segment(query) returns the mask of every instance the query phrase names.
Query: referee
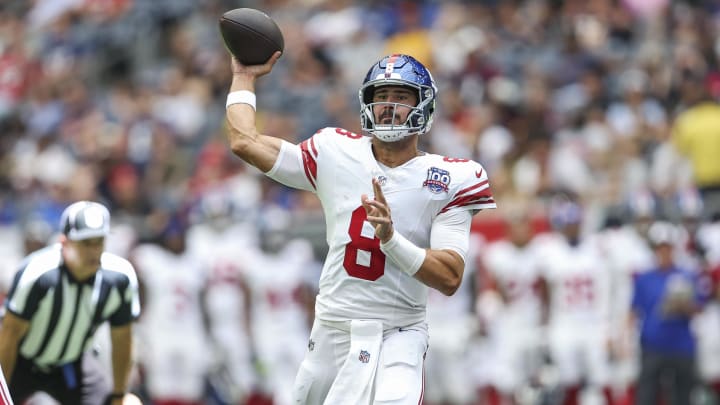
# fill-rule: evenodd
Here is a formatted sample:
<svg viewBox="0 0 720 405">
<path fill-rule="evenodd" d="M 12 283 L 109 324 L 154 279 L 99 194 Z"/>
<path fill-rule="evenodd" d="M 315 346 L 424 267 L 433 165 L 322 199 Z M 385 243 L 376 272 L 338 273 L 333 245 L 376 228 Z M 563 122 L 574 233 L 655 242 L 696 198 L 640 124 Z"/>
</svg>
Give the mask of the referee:
<svg viewBox="0 0 720 405">
<path fill-rule="evenodd" d="M 110 216 L 106 207 L 96 202 L 81 201 L 69 205 L 62 214 L 59 242 L 32 253 L 24 259 L 15 277 L 5 303 L 6 311 L 0 330 L 0 364 L 8 382 L 13 401 L 19 405 L 36 392 L 43 391 L 65 405 L 120 405 L 126 393 L 132 362 L 132 324 L 140 312 L 137 279 L 132 265 L 125 259 L 104 251 L 104 241 L 110 229 Z M 112 376 L 91 349 L 94 332 L 106 321 L 111 325 L 112 361 Z"/>
</svg>

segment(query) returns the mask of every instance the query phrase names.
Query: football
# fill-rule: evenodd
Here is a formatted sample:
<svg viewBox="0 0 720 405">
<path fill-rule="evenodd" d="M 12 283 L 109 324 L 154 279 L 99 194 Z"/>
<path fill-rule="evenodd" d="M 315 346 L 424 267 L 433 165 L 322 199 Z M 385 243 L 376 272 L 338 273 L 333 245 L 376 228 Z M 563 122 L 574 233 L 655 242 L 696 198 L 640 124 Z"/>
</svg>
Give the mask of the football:
<svg viewBox="0 0 720 405">
<path fill-rule="evenodd" d="M 225 44 L 230 53 L 244 65 L 253 65 L 264 64 L 277 51 L 284 51 L 284 40 L 282 32 L 274 20 L 265 13 L 259 10 L 250 8 L 238 8 L 226 12 L 219 18 L 219 29 Z"/>
</svg>

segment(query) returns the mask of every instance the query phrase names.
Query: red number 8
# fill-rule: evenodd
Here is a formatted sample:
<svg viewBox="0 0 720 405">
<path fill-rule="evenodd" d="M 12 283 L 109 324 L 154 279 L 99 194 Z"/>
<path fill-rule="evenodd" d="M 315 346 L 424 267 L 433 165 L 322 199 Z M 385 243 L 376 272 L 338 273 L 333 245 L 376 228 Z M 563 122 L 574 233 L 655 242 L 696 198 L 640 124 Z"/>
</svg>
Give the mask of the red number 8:
<svg viewBox="0 0 720 405">
<path fill-rule="evenodd" d="M 443 161 L 451 163 L 456 163 L 460 162 L 460 163 L 469 161 L 469 159 L 459 158 L 455 158 L 445 157 L 444 156 Z"/>
<path fill-rule="evenodd" d="M 376 237 L 370 238 L 366 237 L 361 234 L 367 215 L 364 208 L 360 205 L 352 214 L 348 234 L 352 240 L 346 245 L 343 265 L 347 273 L 352 277 L 358 278 L 371 281 L 375 281 L 383 275 L 386 257 L 380 249 L 380 240 Z M 370 252 L 370 261 L 369 266 L 361 265 L 357 263 L 358 249 Z"/>
<path fill-rule="evenodd" d="M 355 132 L 350 131 L 340 128 L 336 128 L 335 130 L 337 134 L 339 134 L 347 137 L 353 139 L 357 139 L 362 138 L 362 135 L 354 133 Z"/>
</svg>

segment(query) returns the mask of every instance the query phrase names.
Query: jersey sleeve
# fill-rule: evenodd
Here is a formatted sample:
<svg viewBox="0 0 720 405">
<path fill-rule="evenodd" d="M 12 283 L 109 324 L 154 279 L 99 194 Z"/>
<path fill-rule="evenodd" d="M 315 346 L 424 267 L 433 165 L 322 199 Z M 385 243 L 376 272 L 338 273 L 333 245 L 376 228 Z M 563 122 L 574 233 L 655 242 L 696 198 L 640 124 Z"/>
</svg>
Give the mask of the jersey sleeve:
<svg viewBox="0 0 720 405">
<path fill-rule="evenodd" d="M 455 192 L 449 202 L 440 210 L 439 214 L 454 210 L 468 210 L 474 213 L 484 209 L 492 209 L 497 208 L 491 190 L 487 173 L 481 165 L 475 162 L 469 161 L 459 172 L 461 179 L 459 186 L 455 188 Z"/>
<path fill-rule="evenodd" d="M 313 192 L 317 192 L 318 180 L 318 160 L 329 153 L 324 153 L 324 145 L 332 138 L 325 133 L 330 129 L 326 128 L 319 131 L 310 138 L 296 145 L 283 141 L 278 159 L 272 169 L 265 174 L 269 177 L 287 186 Z"/>
<path fill-rule="evenodd" d="M 471 222 L 471 215 L 468 211 L 462 210 L 451 210 L 447 212 L 437 216 L 433 222 L 431 230 L 431 241 L 430 245 L 432 249 L 448 249 L 457 252 L 462 258 L 465 263 L 467 260 L 467 253 L 469 249 L 469 245 Z"/>
</svg>

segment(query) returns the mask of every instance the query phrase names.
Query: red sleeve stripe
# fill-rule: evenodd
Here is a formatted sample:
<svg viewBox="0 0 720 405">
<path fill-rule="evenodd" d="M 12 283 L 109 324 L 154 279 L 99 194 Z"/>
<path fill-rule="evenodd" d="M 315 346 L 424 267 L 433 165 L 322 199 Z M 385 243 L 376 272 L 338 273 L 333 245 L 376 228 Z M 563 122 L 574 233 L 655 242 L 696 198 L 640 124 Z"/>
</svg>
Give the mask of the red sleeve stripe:
<svg viewBox="0 0 720 405">
<path fill-rule="evenodd" d="M 458 207 L 472 205 L 485 205 L 496 204 L 490 190 L 484 190 L 479 192 L 468 195 L 455 199 L 446 205 L 439 213 L 443 213 L 454 207 Z"/>
<path fill-rule="evenodd" d="M 464 194 L 474 190 L 478 188 L 488 188 L 483 186 L 487 186 L 489 181 L 487 180 L 486 180 L 466 188 L 459 191 L 454 195 L 456 199 Z"/>
<path fill-rule="evenodd" d="M 317 177 L 317 163 L 315 159 L 310 151 L 310 143 L 307 139 L 300 144 L 303 162 L 304 170 L 307 178 L 313 188 L 317 189 L 315 182 Z"/>
<path fill-rule="evenodd" d="M 315 137 L 311 137 L 309 141 L 310 141 L 310 144 L 311 150 L 314 156 L 316 157 L 318 156 L 318 152 L 315 145 L 314 138 Z"/>
</svg>

